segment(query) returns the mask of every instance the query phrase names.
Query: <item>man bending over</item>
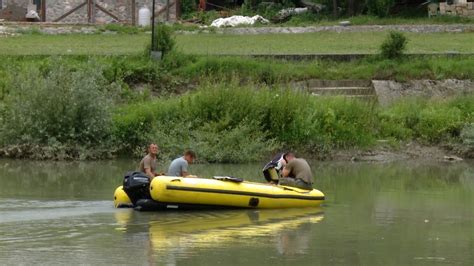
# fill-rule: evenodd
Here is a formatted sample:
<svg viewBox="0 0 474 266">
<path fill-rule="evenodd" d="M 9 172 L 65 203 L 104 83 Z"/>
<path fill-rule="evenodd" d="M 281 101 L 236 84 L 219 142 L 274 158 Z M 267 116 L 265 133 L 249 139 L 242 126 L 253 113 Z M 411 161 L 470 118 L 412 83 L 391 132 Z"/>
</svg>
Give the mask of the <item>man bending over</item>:
<svg viewBox="0 0 474 266">
<path fill-rule="evenodd" d="M 313 178 L 310 166 L 305 159 L 301 158 L 296 158 L 292 152 L 288 152 L 284 157 L 287 162 L 282 172 L 282 176 L 279 180 L 279 185 L 289 186 L 294 187 L 305 189 L 312 190 Z"/>
</svg>

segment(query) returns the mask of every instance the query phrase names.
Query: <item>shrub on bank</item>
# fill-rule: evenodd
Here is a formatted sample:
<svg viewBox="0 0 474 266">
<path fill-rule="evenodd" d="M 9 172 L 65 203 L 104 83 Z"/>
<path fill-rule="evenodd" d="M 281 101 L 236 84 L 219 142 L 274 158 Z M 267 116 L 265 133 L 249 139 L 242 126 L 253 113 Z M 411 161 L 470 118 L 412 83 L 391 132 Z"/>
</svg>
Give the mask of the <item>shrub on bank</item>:
<svg viewBox="0 0 474 266">
<path fill-rule="evenodd" d="M 391 31 L 386 39 L 385 39 L 380 48 L 381 50 L 381 56 L 386 59 L 393 59 L 400 58 L 403 54 L 406 49 L 406 46 L 408 41 L 406 37 L 403 33 L 399 32 Z"/>
<path fill-rule="evenodd" d="M 98 65 L 91 63 L 89 68 L 78 71 L 71 67 L 57 62 L 43 71 L 33 68 L 28 68 L 24 71 L 16 74 L 7 88 L 9 92 L 4 101 L 4 111 L 0 114 L 2 122 L 0 126 L 0 142 L 3 146 L 27 144 L 45 146 L 77 146 L 92 147 L 109 142 L 112 124 L 111 115 L 112 103 L 106 90 L 107 86 Z"/>
<path fill-rule="evenodd" d="M 381 111 L 378 116 L 380 123 L 380 133 L 381 137 L 391 137 L 400 140 L 416 139 L 431 144 L 436 144 L 453 140 L 460 141 L 461 132 L 466 125 L 474 122 L 474 96 L 470 95 L 446 100 L 433 100 L 429 101 L 425 99 L 404 99 Z"/>
</svg>

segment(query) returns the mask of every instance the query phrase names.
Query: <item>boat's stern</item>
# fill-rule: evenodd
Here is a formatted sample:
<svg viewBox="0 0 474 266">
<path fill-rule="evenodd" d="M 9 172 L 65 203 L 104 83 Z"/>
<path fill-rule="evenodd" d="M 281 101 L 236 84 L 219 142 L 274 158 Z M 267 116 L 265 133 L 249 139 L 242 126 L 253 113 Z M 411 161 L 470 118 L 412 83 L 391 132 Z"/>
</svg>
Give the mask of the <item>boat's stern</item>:
<svg viewBox="0 0 474 266">
<path fill-rule="evenodd" d="M 114 195 L 114 206 L 117 208 L 129 208 L 133 207 L 133 205 L 130 199 L 126 193 L 123 189 L 123 186 L 120 186 L 115 190 Z"/>
</svg>

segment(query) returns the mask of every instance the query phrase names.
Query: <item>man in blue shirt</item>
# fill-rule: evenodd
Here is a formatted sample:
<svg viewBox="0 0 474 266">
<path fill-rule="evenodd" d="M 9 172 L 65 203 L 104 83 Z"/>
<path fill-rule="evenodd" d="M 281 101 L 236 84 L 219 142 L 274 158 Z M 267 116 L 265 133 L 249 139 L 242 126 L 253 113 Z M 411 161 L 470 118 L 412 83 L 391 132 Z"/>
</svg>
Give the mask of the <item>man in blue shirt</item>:
<svg viewBox="0 0 474 266">
<path fill-rule="evenodd" d="M 168 169 L 167 176 L 178 176 L 183 177 L 190 176 L 190 174 L 188 171 L 188 165 L 193 163 L 194 159 L 196 158 L 196 154 L 192 151 L 188 150 L 184 152 L 184 156 L 174 159 L 171 163 Z"/>
</svg>

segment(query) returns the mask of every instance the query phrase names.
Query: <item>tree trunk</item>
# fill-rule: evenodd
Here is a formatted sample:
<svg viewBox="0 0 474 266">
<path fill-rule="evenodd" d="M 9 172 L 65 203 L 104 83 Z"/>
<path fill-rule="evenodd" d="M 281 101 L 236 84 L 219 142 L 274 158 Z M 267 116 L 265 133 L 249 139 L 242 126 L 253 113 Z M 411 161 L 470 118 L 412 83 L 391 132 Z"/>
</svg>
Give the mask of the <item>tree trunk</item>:
<svg viewBox="0 0 474 266">
<path fill-rule="evenodd" d="M 347 0 L 347 15 L 352 16 L 356 15 L 355 14 L 355 1 L 353 0 Z"/>
<path fill-rule="evenodd" d="M 333 16 L 336 17 L 338 16 L 338 5 L 337 0 L 333 0 Z"/>
</svg>

